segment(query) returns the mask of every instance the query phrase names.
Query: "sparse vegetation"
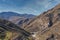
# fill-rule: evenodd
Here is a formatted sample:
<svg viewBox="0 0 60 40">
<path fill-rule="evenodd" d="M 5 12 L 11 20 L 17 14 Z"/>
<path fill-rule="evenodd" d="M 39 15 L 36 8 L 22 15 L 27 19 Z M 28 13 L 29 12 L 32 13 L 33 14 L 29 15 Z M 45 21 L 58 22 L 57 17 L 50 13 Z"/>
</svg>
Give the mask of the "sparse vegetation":
<svg viewBox="0 0 60 40">
<path fill-rule="evenodd" d="M 7 32 L 3 34 L 4 33 L 0 34 L 0 40 L 9 40 L 12 36 L 12 32 L 7 31 Z"/>
</svg>

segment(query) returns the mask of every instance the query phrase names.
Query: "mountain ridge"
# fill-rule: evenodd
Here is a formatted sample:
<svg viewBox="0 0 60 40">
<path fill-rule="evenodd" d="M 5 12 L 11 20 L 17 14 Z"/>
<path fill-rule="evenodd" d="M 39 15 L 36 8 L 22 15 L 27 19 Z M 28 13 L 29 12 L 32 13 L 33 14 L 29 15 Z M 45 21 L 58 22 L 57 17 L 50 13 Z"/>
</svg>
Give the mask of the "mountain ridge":
<svg viewBox="0 0 60 40">
<path fill-rule="evenodd" d="M 20 14 L 13 12 L 1 12 L 0 15 L 1 18 L 7 19 L 11 17 L 12 16 L 16 16 L 28 18 L 32 18 L 36 16 L 35 15 L 29 14 Z"/>
</svg>

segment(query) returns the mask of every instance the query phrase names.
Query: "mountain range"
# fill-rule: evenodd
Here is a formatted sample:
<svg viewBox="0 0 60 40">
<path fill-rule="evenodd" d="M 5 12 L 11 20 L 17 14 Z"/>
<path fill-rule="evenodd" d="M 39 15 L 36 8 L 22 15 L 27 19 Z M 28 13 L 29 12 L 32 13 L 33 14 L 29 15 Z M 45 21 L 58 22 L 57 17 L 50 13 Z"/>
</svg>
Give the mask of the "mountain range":
<svg viewBox="0 0 60 40">
<path fill-rule="evenodd" d="M 55 7 L 47 11 L 40 14 L 39 16 L 31 16 L 31 17 L 27 18 L 25 16 L 24 17 L 22 17 L 18 15 L 18 16 L 15 15 L 15 16 L 10 16 L 13 15 L 12 13 L 9 17 L 7 17 L 8 18 L 10 17 L 10 19 L 9 20 L 14 23 L 15 23 L 19 25 L 26 31 L 31 33 L 31 36 L 29 38 L 32 38 L 33 40 L 60 40 L 60 4 L 58 4 L 57 6 L 54 7 Z M 14 40 L 17 39 L 17 40 L 20 40 L 20 39 L 18 39 L 18 38 L 21 38 L 20 36 L 19 36 L 17 38 L 15 37 Z M 7 14 L 7 16 L 10 14 Z M 4 18 L 4 17 L 1 17 L 1 18 Z M 27 22 L 27 20 L 30 20 Z M 18 32 L 17 35 L 19 35 Z M 22 38 L 24 40 L 24 38 Z M 32 18 L 32 17 L 34 17 Z M 3 13 L 2 13 L 3 14 Z M 17 21 L 17 22 L 16 22 Z M 27 22 L 27 23 L 26 22 Z M 22 26 L 21 25 L 22 25 Z M 16 35 L 15 35 L 16 36 Z"/>
<path fill-rule="evenodd" d="M 15 12 L 1 12 L 0 14 L 0 18 L 8 19 L 13 16 L 15 16 L 27 18 L 32 18 L 36 15 L 28 14 L 19 14 Z"/>
</svg>

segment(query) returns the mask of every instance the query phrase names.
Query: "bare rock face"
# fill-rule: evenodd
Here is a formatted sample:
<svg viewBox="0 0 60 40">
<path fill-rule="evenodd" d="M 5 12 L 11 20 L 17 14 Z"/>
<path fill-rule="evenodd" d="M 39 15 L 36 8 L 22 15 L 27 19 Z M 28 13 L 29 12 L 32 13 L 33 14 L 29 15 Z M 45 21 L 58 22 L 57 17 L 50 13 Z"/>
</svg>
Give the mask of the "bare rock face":
<svg viewBox="0 0 60 40">
<path fill-rule="evenodd" d="M 60 22 L 60 4 L 56 6 L 55 7 L 43 13 L 34 19 L 29 22 L 25 27 L 25 31 L 26 30 L 37 35 L 34 37 L 38 39 L 35 40 L 60 40 L 59 35 L 60 37 L 60 24 L 59 26 Z"/>
</svg>

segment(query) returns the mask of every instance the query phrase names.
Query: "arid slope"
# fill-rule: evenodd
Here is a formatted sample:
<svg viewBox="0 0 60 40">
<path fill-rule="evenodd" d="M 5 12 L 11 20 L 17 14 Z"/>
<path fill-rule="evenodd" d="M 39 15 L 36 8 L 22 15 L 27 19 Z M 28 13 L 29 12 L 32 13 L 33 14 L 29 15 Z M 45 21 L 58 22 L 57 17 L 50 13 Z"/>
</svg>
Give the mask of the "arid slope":
<svg viewBox="0 0 60 40">
<path fill-rule="evenodd" d="M 28 25 L 25 26 L 25 30 L 29 31 L 30 32 L 35 34 L 36 36 L 36 40 L 51 40 L 52 37 L 52 40 L 55 39 L 60 40 L 59 36 L 60 34 L 60 26 L 59 28 L 60 24 L 60 4 L 58 4 L 58 5 L 51 9 L 43 13 L 34 19 L 29 22 Z"/>
</svg>

